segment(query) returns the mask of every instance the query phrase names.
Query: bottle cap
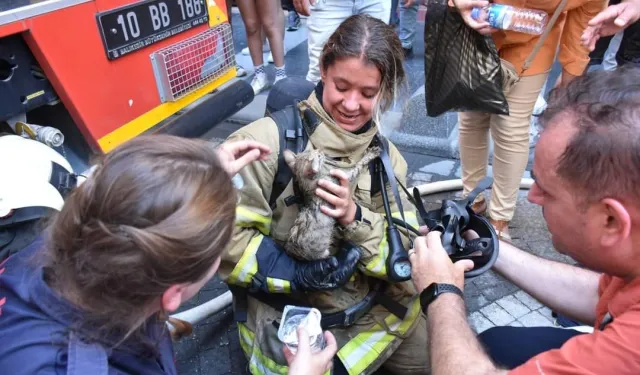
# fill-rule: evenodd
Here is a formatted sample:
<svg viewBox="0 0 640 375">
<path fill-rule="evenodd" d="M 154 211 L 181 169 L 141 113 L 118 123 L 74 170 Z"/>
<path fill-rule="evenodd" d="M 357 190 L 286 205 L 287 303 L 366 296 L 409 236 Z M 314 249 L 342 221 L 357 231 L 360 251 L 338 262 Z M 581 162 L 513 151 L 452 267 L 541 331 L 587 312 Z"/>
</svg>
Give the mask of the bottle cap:
<svg viewBox="0 0 640 375">
<path fill-rule="evenodd" d="M 481 9 L 477 7 L 476 7 L 472 9 L 471 16 L 473 19 L 477 21 L 478 20 L 480 15 L 480 11 Z"/>
</svg>

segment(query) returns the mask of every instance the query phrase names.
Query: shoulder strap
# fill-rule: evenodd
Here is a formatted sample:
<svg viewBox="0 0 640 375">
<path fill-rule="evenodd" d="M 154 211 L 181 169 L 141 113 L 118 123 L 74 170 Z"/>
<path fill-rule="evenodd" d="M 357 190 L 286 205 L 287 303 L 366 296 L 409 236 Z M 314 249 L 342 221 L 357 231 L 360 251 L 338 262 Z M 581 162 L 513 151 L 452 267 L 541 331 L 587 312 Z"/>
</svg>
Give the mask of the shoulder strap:
<svg viewBox="0 0 640 375">
<path fill-rule="evenodd" d="M 269 203 L 270 207 L 274 209 L 276 205 L 276 201 L 288 185 L 292 178 L 292 172 L 285 161 L 283 153 L 285 149 L 295 150 L 296 153 L 302 152 L 306 147 L 308 139 L 302 125 L 302 123 L 296 101 L 293 105 L 271 114 L 272 119 L 274 120 L 278 128 L 280 138 L 277 171 L 273 183 Z"/>
<path fill-rule="evenodd" d="M 541 48 L 548 35 L 561 13 L 563 12 L 568 0 L 561 0 L 561 1 L 548 23 L 543 33 L 539 38 L 534 48 L 525 61 L 523 65 L 521 74 L 529 68 L 533 60 Z"/>
<path fill-rule="evenodd" d="M 98 375 L 108 375 L 108 359 L 107 354 L 103 347 L 98 344 L 88 344 L 83 342 L 73 333 L 71 333 L 68 348 L 68 352 L 67 375 L 83 375 L 87 374 Z"/>
<path fill-rule="evenodd" d="M 382 135 L 378 134 L 376 137 L 378 139 L 378 143 L 381 149 L 381 152 L 379 158 L 383 167 L 384 172 L 386 175 L 387 182 L 391 188 L 393 196 L 401 215 L 403 221 L 406 225 L 406 221 L 404 211 L 398 188 L 398 184 L 397 183 L 389 153 L 389 141 Z M 380 187 L 382 189 L 386 187 Z"/>
</svg>

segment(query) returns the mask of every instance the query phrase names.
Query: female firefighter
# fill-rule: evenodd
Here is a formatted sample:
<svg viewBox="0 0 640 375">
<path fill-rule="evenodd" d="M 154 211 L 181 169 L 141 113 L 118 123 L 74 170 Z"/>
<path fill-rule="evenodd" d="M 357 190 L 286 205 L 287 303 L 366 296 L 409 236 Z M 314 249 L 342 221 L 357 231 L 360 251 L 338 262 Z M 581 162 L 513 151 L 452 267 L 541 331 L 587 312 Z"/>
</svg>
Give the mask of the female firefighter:
<svg viewBox="0 0 640 375">
<path fill-rule="evenodd" d="M 316 194 L 333 207 L 322 207 L 323 212 L 336 219 L 340 238 L 329 258 L 309 262 L 297 261 L 282 249 L 299 209 L 291 200 L 295 195 L 292 181 L 274 201 L 271 192 L 280 169 L 277 151 L 267 158 L 252 164 L 240 172 L 244 185 L 239 192 L 239 203 L 236 213 L 236 226 L 228 252 L 223 256 L 220 273 L 234 293 L 234 307 L 242 346 L 254 374 L 285 373 L 287 364 L 277 334 L 283 307 L 288 304 L 314 306 L 323 313 L 323 326 L 332 332 L 340 348 L 333 366 L 334 374 L 369 374 L 382 366 L 393 373 L 414 374 L 428 372 L 428 359 L 424 351 L 427 346 L 425 319 L 420 310 L 413 286 L 407 282 L 390 283 L 385 260 L 389 254 L 380 188 L 372 188 L 372 176 L 367 169 L 360 175 L 352 198 L 346 175 L 338 169 L 331 172 L 341 184 L 320 180 Z M 307 149 L 318 149 L 347 167 L 357 163 L 371 144 L 378 138 L 379 115 L 393 103 L 396 87 L 405 80 L 402 47 L 392 27 L 370 16 L 356 15 L 344 21 L 326 43 L 321 58 L 321 81 L 310 96 L 297 107 L 308 135 Z M 264 118 L 242 128 L 230 136 L 230 140 L 260 140 L 273 150 L 281 150 L 279 126 L 272 118 Z M 396 177 L 404 184 L 408 165 L 394 145 L 389 144 L 388 154 Z M 417 228 L 417 222 L 413 206 L 402 200 L 406 222 Z M 393 199 L 390 206 L 394 217 L 400 212 Z M 403 235 L 404 246 L 408 246 L 410 240 Z"/>
</svg>

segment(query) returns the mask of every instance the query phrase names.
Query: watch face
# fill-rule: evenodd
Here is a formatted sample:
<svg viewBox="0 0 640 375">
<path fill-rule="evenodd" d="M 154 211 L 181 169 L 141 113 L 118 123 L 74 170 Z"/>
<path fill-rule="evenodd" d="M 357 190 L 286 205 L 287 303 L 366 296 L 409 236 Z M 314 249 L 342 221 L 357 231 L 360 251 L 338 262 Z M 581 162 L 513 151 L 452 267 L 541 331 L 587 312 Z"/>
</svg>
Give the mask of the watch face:
<svg viewBox="0 0 640 375">
<path fill-rule="evenodd" d="M 394 264 L 394 270 L 397 275 L 404 278 L 410 276 L 411 274 L 411 265 L 409 261 L 399 261 Z"/>
</svg>

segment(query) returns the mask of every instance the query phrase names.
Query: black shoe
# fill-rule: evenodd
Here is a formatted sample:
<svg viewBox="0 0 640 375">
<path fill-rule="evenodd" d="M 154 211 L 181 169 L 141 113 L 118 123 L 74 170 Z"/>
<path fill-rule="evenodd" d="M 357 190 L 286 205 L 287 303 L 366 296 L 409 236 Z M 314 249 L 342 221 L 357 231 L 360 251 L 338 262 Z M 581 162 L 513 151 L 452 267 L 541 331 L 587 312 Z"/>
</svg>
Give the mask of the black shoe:
<svg viewBox="0 0 640 375">
<path fill-rule="evenodd" d="M 298 30 L 301 24 L 301 22 L 300 18 L 298 14 L 295 10 L 292 10 L 288 12 L 287 25 L 287 31 L 294 31 Z"/>
<path fill-rule="evenodd" d="M 404 56 L 406 58 L 408 58 L 413 56 L 413 47 L 408 48 L 404 48 L 403 46 Z"/>
</svg>

